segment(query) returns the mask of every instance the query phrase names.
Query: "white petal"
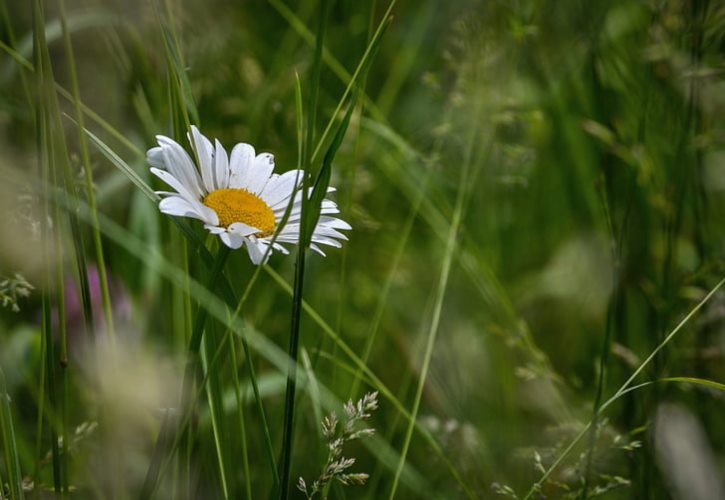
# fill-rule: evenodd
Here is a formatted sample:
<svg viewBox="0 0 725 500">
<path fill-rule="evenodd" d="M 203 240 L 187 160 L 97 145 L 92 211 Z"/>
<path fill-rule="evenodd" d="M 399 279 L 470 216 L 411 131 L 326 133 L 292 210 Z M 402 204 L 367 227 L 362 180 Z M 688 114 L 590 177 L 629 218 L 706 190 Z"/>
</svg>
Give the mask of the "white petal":
<svg viewBox="0 0 725 500">
<path fill-rule="evenodd" d="M 214 168 L 216 183 L 219 188 L 225 188 L 229 187 L 229 160 L 227 154 L 222 145 L 218 140 L 215 141 L 216 147 L 214 157 Z"/>
<path fill-rule="evenodd" d="M 191 203 L 187 200 L 179 196 L 171 196 L 161 200 L 159 204 L 159 208 L 161 212 L 170 215 L 195 218 L 207 222 L 209 222 L 208 213 L 201 213 L 197 206 Z"/>
<path fill-rule="evenodd" d="M 201 134 L 196 126 L 191 125 L 191 134 L 188 134 L 189 140 L 196 152 L 199 162 L 203 184 L 207 193 L 217 189 L 219 187 L 215 185 L 212 167 L 213 167 L 213 147 L 208 138 Z"/>
<path fill-rule="evenodd" d="M 289 250 L 285 248 L 285 247 L 275 242 L 273 246 L 273 248 L 279 251 L 283 254 L 285 255 L 289 255 Z"/>
<path fill-rule="evenodd" d="M 221 227 L 214 225 L 205 224 L 204 226 L 210 233 L 215 234 L 219 234 L 227 231 L 224 227 Z"/>
<path fill-rule="evenodd" d="M 254 265 L 259 265 L 263 259 L 264 253 L 260 246 L 260 242 L 247 239 L 246 245 L 249 256 L 251 260 Z"/>
<path fill-rule="evenodd" d="M 230 224 L 228 228 L 228 232 L 236 234 L 243 236 L 248 236 L 257 233 L 261 232 L 261 230 L 257 228 L 248 225 L 240 222 L 236 222 L 231 224 Z"/>
<path fill-rule="evenodd" d="M 338 239 L 347 240 L 347 236 L 343 234 L 328 226 L 322 226 L 318 224 L 313 233 L 313 238 L 317 236 L 325 236 Z"/>
<path fill-rule="evenodd" d="M 302 170 L 293 170 L 282 174 L 278 177 L 269 181 L 260 196 L 271 208 L 286 201 L 284 208 L 289 204 L 289 201 L 297 185 L 302 182 L 302 177 L 304 174 Z"/>
<path fill-rule="evenodd" d="M 252 167 L 253 160 L 255 156 L 255 150 L 251 145 L 244 143 L 239 143 L 232 149 L 230 160 L 230 174 L 229 187 L 234 188 L 246 188 L 248 177 Z"/>
<path fill-rule="evenodd" d="M 184 149 L 177 143 L 168 137 L 162 136 L 157 136 L 157 140 L 162 149 L 164 157 L 165 168 L 184 184 L 187 189 L 198 199 L 204 195 L 201 186 L 201 180 L 198 172 L 192 160 Z"/>
<path fill-rule="evenodd" d="M 344 240 L 348 240 L 347 236 L 328 226 L 321 226 L 318 224 L 313 233 L 313 240 L 318 237 L 325 238 L 335 238 Z M 299 234 L 300 228 L 300 223 L 288 223 L 281 233 L 286 235 L 293 234 Z"/>
<path fill-rule="evenodd" d="M 244 237 L 240 235 L 227 232 L 223 232 L 218 235 L 224 244 L 233 249 L 237 249 L 241 247 L 245 241 Z"/>
<path fill-rule="evenodd" d="M 318 224 L 337 229 L 347 230 L 351 230 L 352 228 L 348 223 L 340 219 L 332 217 L 325 216 L 321 216 L 319 219 Z"/>
<path fill-rule="evenodd" d="M 326 237 L 313 234 L 312 242 L 332 246 L 337 248 L 341 248 L 342 244 L 338 240 L 331 238 Z"/>
<path fill-rule="evenodd" d="M 299 243 L 299 239 L 298 234 L 294 234 L 290 233 L 291 234 L 286 234 L 284 235 L 280 234 L 277 239 L 276 241 L 282 243 L 286 243 L 297 244 Z"/>
<path fill-rule="evenodd" d="M 330 200 L 324 199 L 321 205 L 321 215 L 336 214 L 340 212 L 336 204 Z M 298 219 L 301 212 L 301 201 L 295 203 L 290 214 L 290 220 Z M 271 207 L 276 216 L 279 217 L 285 212 L 287 206 L 280 203 L 275 207 Z"/>
<path fill-rule="evenodd" d="M 294 206 L 290 211 L 289 217 L 288 221 L 294 220 L 298 220 L 301 213 L 301 206 Z M 272 209 L 278 222 L 286 212 L 286 207 L 282 207 L 277 209 Z"/>
<path fill-rule="evenodd" d="M 164 170 L 152 167 L 150 170 L 151 172 L 162 180 L 167 184 L 176 190 L 176 192 L 185 198 L 189 201 L 197 201 L 199 198 L 193 195 L 185 186 L 185 185 L 170 173 Z"/>
<path fill-rule="evenodd" d="M 183 199 L 189 206 L 193 207 L 194 211 L 201 216 L 200 219 L 206 222 L 214 225 L 218 224 L 218 217 L 215 211 L 196 200 L 174 176 L 164 170 L 151 167 L 150 171 L 172 187 L 176 189 L 177 193 L 159 192 L 161 194 L 172 197 L 178 197 Z"/>
<path fill-rule="evenodd" d="M 267 153 L 263 153 L 256 156 L 252 163 L 252 168 L 247 181 L 247 190 L 258 195 L 263 190 L 270 178 L 275 166 L 273 154 Z"/>
<path fill-rule="evenodd" d="M 320 247 L 313 243 L 311 243 L 310 246 L 310 248 L 318 253 L 324 257 L 327 255 L 320 249 Z"/>
<path fill-rule="evenodd" d="M 339 214 L 340 212 L 336 205 L 330 205 L 332 206 L 327 205 L 323 202 L 322 208 L 320 212 L 321 215 Z"/>
<path fill-rule="evenodd" d="M 163 151 L 163 148 L 157 146 L 152 148 L 147 151 L 147 162 L 152 166 L 158 168 L 165 168 L 165 163 Z"/>
<path fill-rule="evenodd" d="M 331 200 L 327 199 L 323 199 L 323 201 L 321 205 L 322 210 L 331 209 L 337 209 L 337 204 Z"/>
</svg>

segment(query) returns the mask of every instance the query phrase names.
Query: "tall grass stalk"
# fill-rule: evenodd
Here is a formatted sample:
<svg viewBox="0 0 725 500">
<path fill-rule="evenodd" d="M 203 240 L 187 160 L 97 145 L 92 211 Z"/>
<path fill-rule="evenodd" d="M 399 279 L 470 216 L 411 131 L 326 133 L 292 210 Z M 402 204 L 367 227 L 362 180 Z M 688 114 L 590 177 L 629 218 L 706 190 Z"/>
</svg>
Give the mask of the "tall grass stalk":
<svg viewBox="0 0 725 500">
<path fill-rule="evenodd" d="M 61 495 L 60 451 L 58 446 L 57 431 L 58 427 L 55 415 L 58 407 L 57 401 L 55 353 L 51 316 L 51 301 L 49 295 L 53 287 L 54 280 L 49 266 L 44 269 L 44 285 L 42 334 L 44 338 L 45 349 L 43 350 L 45 357 L 41 359 L 47 379 L 41 383 L 48 383 L 48 405 L 43 401 L 40 405 L 48 420 L 51 445 L 54 493 Z M 51 163 L 48 111 L 42 98 L 46 85 L 45 67 L 43 60 L 44 40 L 42 6 L 35 0 L 33 6 L 34 60 L 37 68 L 35 92 L 41 104 L 36 107 L 36 145 L 41 171 L 42 187 L 46 193 L 50 190 L 53 179 Z M 46 219 L 42 225 L 41 242 L 43 256 L 49 258 L 52 254 L 55 239 L 48 221 L 52 220 L 53 209 L 45 197 L 43 203 L 43 214 Z M 42 459 L 38 455 L 38 463 Z"/>
</svg>

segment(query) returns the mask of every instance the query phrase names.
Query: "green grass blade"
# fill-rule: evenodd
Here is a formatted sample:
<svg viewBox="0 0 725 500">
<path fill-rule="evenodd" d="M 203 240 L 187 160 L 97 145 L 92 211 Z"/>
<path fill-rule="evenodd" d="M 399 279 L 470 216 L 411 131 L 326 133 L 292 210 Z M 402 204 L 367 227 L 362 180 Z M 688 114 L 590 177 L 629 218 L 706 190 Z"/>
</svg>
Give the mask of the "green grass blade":
<svg viewBox="0 0 725 500">
<path fill-rule="evenodd" d="M 245 423 L 243 395 L 238 372 L 236 366 L 237 354 L 236 356 L 235 337 L 229 340 L 231 358 L 234 362 L 232 369 L 233 379 L 233 385 L 235 400 L 235 408 L 238 415 L 239 433 L 241 437 L 242 453 L 243 477 L 245 488 L 245 495 L 247 500 L 252 500 L 252 477 L 250 471 L 246 424 Z M 276 467 L 273 466 L 272 470 L 276 471 Z"/>
<path fill-rule="evenodd" d="M 206 335 L 204 336 L 200 353 L 201 364 L 209 381 L 205 384 L 208 404 L 211 416 L 211 422 L 223 498 L 228 499 L 230 495 L 231 464 L 230 463 L 231 453 L 229 445 L 229 432 L 223 408 L 222 394 L 224 385 L 223 373 L 219 365 L 209 370 L 208 363 L 208 355 L 217 351 L 222 351 L 225 342 L 220 340 L 212 323 L 207 329 Z"/>
<path fill-rule="evenodd" d="M 14 500 L 20 500 L 24 499 L 24 494 L 22 482 L 22 476 L 11 407 L 11 399 L 7 391 L 4 373 L 0 367 L 0 435 L 3 448 L 4 462 L 10 490 L 10 498 Z"/>
<path fill-rule="evenodd" d="M 160 198 L 150 186 L 145 182 L 143 178 L 118 155 L 100 139 L 95 134 L 84 128 L 85 133 L 100 152 L 134 184 L 139 188 L 144 195 L 154 202 L 158 202 Z"/>
<path fill-rule="evenodd" d="M 307 220 L 304 231 L 301 229 L 300 245 L 304 247 L 308 247 L 320 216 L 321 206 L 328 189 L 332 171 L 332 163 L 338 150 L 341 145 L 347 131 L 351 116 L 355 106 L 353 101 L 349 106 L 347 111 L 324 157 L 321 169 L 319 171 L 313 185 L 308 204 L 309 207 L 305 216 Z"/>
<path fill-rule="evenodd" d="M 115 342 L 114 325 L 105 259 L 100 231 L 98 227 L 96 201 L 91 162 L 84 126 L 84 119 L 81 107 L 79 87 L 73 47 L 66 17 L 64 0 L 59 0 L 61 24 L 65 48 L 67 55 L 75 114 L 77 125 L 80 154 L 85 176 L 86 194 L 93 219 L 91 226 L 103 308 L 106 329 L 111 342 Z M 86 319 L 89 330 L 93 332 L 93 325 L 92 318 L 88 317 Z M 87 310 L 87 316 L 91 316 L 91 310 Z M 80 280 L 87 283 L 87 278 Z M 89 297 L 86 303 L 91 303 Z"/>
</svg>

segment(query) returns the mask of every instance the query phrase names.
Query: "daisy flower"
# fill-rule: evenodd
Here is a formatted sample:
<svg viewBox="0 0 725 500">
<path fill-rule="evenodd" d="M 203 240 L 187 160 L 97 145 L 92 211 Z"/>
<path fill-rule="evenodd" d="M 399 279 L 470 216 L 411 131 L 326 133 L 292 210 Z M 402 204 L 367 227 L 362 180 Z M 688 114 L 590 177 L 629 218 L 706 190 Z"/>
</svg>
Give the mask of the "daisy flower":
<svg viewBox="0 0 725 500">
<path fill-rule="evenodd" d="M 275 166 L 273 154 L 267 153 L 256 154 L 253 146 L 243 143 L 236 144 L 229 155 L 217 139 L 213 143 L 193 125 L 188 137 L 199 163 L 199 168 L 180 144 L 165 136 L 157 136 L 158 146 L 148 150 L 147 157 L 152 172 L 176 191 L 157 193 L 163 197 L 159 204 L 160 211 L 169 215 L 195 218 L 201 220 L 208 231 L 219 236 L 223 243 L 234 250 L 245 246 L 254 265 L 261 263 L 269 247 L 284 254 L 290 253 L 281 243 L 299 244 L 302 193 L 299 188 L 304 171 L 294 170 L 281 174 L 272 173 Z M 346 236 L 337 230 L 351 230 L 350 224 L 329 215 L 340 213 L 334 201 L 324 199 L 321 208 L 321 215 L 312 235 L 310 248 L 325 256 L 319 245 L 341 247 L 340 240 L 347 240 Z M 290 202 L 292 206 L 289 218 L 273 243 L 273 237 Z"/>
</svg>

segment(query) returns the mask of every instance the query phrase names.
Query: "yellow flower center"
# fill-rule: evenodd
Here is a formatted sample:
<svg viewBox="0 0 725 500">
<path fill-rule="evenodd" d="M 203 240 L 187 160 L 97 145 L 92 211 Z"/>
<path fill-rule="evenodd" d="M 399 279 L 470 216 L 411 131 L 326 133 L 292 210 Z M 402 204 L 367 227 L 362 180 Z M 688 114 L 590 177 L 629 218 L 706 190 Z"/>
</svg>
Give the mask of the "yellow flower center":
<svg viewBox="0 0 725 500">
<path fill-rule="evenodd" d="M 254 194 L 244 189 L 232 188 L 222 188 L 209 193 L 203 200 L 204 205 L 214 210 L 219 217 L 219 226 L 227 227 L 238 221 L 261 230 L 255 235 L 259 237 L 268 236 L 274 233 L 275 225 L 275 217 L 271 208 L 260 198 Z"/>
</svg>

